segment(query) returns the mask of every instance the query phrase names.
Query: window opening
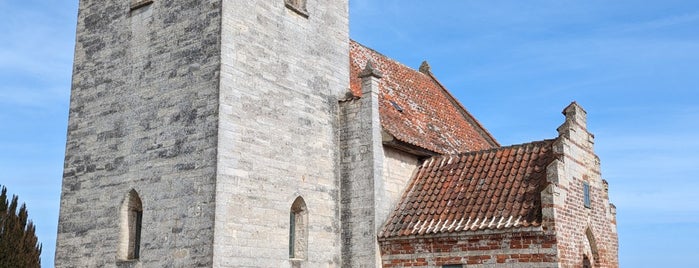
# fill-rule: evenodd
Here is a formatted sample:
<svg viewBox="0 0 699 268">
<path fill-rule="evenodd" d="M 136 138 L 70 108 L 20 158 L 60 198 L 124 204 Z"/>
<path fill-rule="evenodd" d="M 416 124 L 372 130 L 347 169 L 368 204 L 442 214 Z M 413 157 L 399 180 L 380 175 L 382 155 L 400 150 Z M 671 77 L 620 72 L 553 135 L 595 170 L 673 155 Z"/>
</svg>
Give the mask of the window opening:
<svg viewBox="0 0 699 268">
<path fill-rule="evenodd" d="M 289 257 L 292 259 L 305 259 L 306 255 L 308 228 L 308 214 L 306 204 L 302 197 L 297 197 L 291 207 L 290 212 L 289 242 Z"/>
<path fill-rule="evenodd" d="M 583 255 L 583 262 L 582 267 L 585 268 L 592 268 L 590 260 L 587 255 Z"/>
<path fill-rule="evenodd" d="M 134 233 L 133 243 L 132 248 L 133 246 L 133 259 L 137 259 L 140 258 L 140 247 L 141 237 L 142 215 L 142 211 L 138 211 L 134 210 L 132 212 L 135 219 L 135 223 L 133 227 L 133 235 Z"/>
<path fill-rule="evenodd" d="M 133 10 L 149 5 L 153 3 L 153 0 L 132 0 L 131 3 L 131 10 Z"/>
<path fill-rule="evenodd" d="M 292 211 L 290 213 L 290 230 L 289 237 L 290 235 L 289 244 L 289 256 L 290 258 L 294 258 L 295 254 L 294 255 L 295 250 L 294 250 L 296 226 L 295 227 L 296 219 L 296 215 L 297 214 Z"/>
<path fill-rule="evenodd" d="M 307 18 L 308 16 L 308 12 L 306 6 L 306 0 L 284 0 L 285 2 L 285 6 L 295 12 L 302 16 Z"/>
<path fill-rule="evenodd" d="M 136 191 L 132 189 L 125 198 L 121 206 L 120 230 L 118 256 L 120 260 L 134 260 L 140 258 L 140 251 L 142 219 L 142 214 L 143 212 L 141 199 Z"/>
<path fill-rule="evenodd" d="M 391 100 L 390 102 L 394 108 L 398 111 L 402 113 L 403 112 L 403 108 L 395 102 Z"/>
<path fill-rule="evenodd" d="M 588 182 L 583 182 L 583 189 L 584 201 L 584 205 L 586 208 L 590 208 L 591 207 L 590 190 L 590 186 Z"/>
</svg>

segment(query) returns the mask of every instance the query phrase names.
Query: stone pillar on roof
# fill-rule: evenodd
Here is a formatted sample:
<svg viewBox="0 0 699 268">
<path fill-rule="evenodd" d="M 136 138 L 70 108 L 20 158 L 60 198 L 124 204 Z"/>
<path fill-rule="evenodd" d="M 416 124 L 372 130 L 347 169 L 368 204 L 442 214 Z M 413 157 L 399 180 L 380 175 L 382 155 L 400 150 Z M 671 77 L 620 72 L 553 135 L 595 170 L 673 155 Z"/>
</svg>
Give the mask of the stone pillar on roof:
<svg viewBox="0 0 699 268">
<path fill-rule="evenodd" d="M 372 65 L 374 64 L 370 61 L 367 61 L 367 63 L 362 71 L 358 76 L 362 82 L 362 88 L 361 86 L 363 96 L 361 97 L 365 97 L 367 93 L 376 94 L 378 97 L 379 89 L 379 81 L 383 76 L 381 72 Z"/>
<path fill-rule="evenodd" d="M 426 60 L 422 62 L 419 68 L 419 72 L 420 72 L 427 75 L 431 75 L 431 67 L 427 61 Z"/>
</svg>

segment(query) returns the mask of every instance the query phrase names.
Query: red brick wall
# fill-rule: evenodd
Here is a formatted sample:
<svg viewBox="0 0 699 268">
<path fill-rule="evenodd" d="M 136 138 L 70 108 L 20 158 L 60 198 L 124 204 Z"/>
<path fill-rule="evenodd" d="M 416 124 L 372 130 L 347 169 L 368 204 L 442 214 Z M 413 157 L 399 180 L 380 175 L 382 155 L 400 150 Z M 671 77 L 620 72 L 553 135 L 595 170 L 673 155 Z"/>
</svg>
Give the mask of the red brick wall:
<svg viewBox="0 0 699 268">
<path fill-rule="evenodd" d="M 566 183 L 559 183 L 558 190 L 563 202 L 555 205 L 555 212 L 554 228 L 558 238 L 558 248 L 560 255 L 561 267 L 582 267 L 583 254 L 587 255 L 592 261 L 593 267 L 618 267 L 618 242 L 615 217 L 610 210 L 610 204 L 608 199 L 607 184 L 601 180 L 600 173 L 588 168 L 585 175 L 577 174 L 569 176 Z M 591 204 L 590 208 L 584 207 L 583 182 L 589 183 Z M 571 169 L 569 163 L 567 169 Z"/>
<path fill-rule="evenodd" d="M 503 264 L 509 267 L 528 267 L 539 264 L 551 265 L 557 261 L 555 249 L 556 245 L 555 235 L 546 235 L 542 232 L 532 231 L 533 232 L 489 234 L 428 238 L 394 239 L 380 242 L 383 267 L 440 267 L 447 264 L 467 264 L 471 267 L 488 266 L 495 264 Z"/>
</svg>

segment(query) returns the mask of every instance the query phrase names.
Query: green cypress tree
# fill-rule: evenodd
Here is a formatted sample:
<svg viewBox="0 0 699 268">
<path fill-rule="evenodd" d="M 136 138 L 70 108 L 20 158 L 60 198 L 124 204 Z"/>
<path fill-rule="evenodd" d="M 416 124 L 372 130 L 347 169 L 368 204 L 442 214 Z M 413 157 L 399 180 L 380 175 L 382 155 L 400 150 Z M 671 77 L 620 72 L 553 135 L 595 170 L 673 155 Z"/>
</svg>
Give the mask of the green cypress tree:
<svg viewBox="0 0 699 268">
<path fill-rule="evenodd" d="M 3 185 L 0 194 L 0 267 L 6 267 L 29 268 L 40 267 L 40 257 L 42 246 L 38 243 L 38 239 L 35 234 L 35 226 L 28 218 L 28 212 L 24 203 L 20 207 L 17 212 L 18 202 L 18 198 L 15 194 L 9 202 L 7 198 L 7 189 Z"/>
</svg>

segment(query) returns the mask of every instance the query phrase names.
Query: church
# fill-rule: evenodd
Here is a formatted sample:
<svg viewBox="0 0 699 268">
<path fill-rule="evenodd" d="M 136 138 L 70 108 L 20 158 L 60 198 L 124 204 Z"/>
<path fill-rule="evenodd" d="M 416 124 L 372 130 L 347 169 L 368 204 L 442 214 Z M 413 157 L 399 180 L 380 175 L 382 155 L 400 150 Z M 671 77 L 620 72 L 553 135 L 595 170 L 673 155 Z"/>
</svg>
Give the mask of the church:
<svg viewBox="0 0 699 268">
<path fill-rule="evenodd" d="M 586 112 L 579 103 L 562 104 L 563 114 L 557 136 L 517 145 L 502 145 L 434 76 L 427 61 L 415 70 L 350 39 L 348 0 L 269 0 L 265 1 L 189 0 L 80 0 L 55 263 L 56 267 L 588 267 L 618 267 L 618 243 L 615 206 L 609 202 L 607 181 L 602 179 L 599 159 L 594 152 L 594 136 L 587 128 Z"/>
</svg>

